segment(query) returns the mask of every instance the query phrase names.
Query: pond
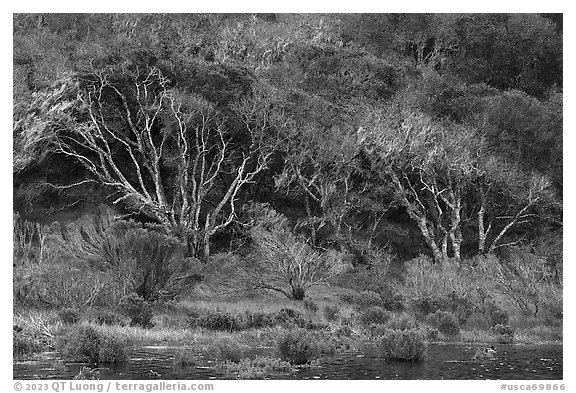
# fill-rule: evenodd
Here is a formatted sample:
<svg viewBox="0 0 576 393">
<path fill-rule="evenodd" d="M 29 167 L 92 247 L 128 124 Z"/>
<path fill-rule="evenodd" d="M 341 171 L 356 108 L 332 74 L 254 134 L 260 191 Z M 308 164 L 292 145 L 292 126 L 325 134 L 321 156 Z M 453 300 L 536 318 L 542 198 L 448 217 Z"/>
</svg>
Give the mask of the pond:
<svg viewBox="0 0 576 393">
<path fill-rule="evenodd" d="M 424 362 L 415 364 L 400 362 L 387 362 L 371 354 L 338 356 L 322 358 L 316 366 L 296 369 L 293 373 L 270 375 L 270 379 L 401 379 L 411 380 L 430 379 L 462 380 L 483 379 L 558 380 L 563 378 L 563 350 L 561 345 L 501 345 L 496 348 L 497 352 L 493 358 L 485 359 L 474 359 L 474 355 L 481 346 L 460 344 L 431 344 L 428 349 L 428 359 Z M 152 370 L 161 374 L 161 379 L 199 380 L 216 379 L 227 379 L 231 377 L 215 369 L 213 360 L 199 358 L 201 367 L 182 367 L 174 365 L 174 354 L 182 347 L 144 347 L 130 351 L 130 361 L 122 365 L 101 365 L 101 379 L 143 379 L 141 372 Z M 56 353 L 44 353 L 42 359 L 32 361 L 14 362 L 13 369 L 14 379 L 71 379 L 85 364 L 66 362 L 58 359 Z M 252 351 L 249 356 L 274 354 L 274 350 L 270 348 Z"/>
</svg>

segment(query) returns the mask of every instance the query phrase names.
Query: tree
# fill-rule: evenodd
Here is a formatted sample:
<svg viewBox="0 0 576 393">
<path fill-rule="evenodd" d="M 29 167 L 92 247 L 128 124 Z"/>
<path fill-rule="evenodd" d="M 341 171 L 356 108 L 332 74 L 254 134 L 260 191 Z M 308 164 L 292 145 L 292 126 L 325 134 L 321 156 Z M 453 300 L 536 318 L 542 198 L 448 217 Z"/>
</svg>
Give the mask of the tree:
<svg viewBox="0 0 576 393">
<path fill-rule="evenodd" d="M 324 283 L 332 277 L 343 272 L 347 268 L 339 254 L 333 251 L 326 251 L 322 253 L 312 248 L 305 239 L 292 233 L 288 226 L 287 219 L 267 206 L 257 205 L 256 210 L 258 217 L 250 229 L 250 235 L 254 244 L 254 256 L 247 266 L 249 289 L 267 289 L 277 291 L 292 299 L 299 300 L 304 300 L 308 288 Z"/>
<path fill-rule="evenodd" d="M 478 253 L 492 252 L 497 248 L 503 246 L 502 241 L 512 227 L 520 225 L 535 217 L 534 207 L 541 203 L 548 205 L 555 202 L 549 180 L 542 175 L 527 173 L 495 156 L 485 141 L 473 127 L 436 121 L 420 113 L 400 110 L 396 112 L 373 113 L 373 118 L 367 119 L 366 128 L 362 127 L 358 132 L 366 156 L 373 172 L 392 184 L 397 199 L 417 225 L 436 262 L 441 262 L 451 257 L 461 259 L 461 246 L 463 242 L 463 216 L 477 215 Z M 491 221 L 486 228 L 486 214 L 490 214 Z M 496 235 L 488 238 L 492 230 L 496 230 Z"/>
<path fill-rule="evenodd" d="M 168 234 L 182 239 L 188 246 L 190 254 L 207 258 L 210 252 L 210 238 L 230 225 L 235 219 L 236 205 L 240 190 L 266 168 L 273 150 L 266 141 L 273 136 L 276 126 L 282 126 L 281 116 L 271 114 L 266 88 L 255 87 L 251 95 L 233 105 L 234 115 L 224 115 L 202 97 L 178 91 L 157 66 L 129 63 L 115 66 L 104 66 L 74 78 L 67 78 L 52 88 L 52 97 L 68 97 L 54 105 L 40 96 L 36 106 L 41 108 L 47 103 L 51 104 L 45 116 L 32 120 L 32 126 L 23 125 L 22 135 L 41 129 L 44 136 L 51 135 L 55 151 L 81 164 L 92 177 L 72 184 L 60 184 L 55 187 L 65 188 L 94 181 L 115 191 L 116 197 L 113 204 L 119 203 L 161 224 Z M 233 120 L 242 127 L 234 127 Z"/>
</svg>

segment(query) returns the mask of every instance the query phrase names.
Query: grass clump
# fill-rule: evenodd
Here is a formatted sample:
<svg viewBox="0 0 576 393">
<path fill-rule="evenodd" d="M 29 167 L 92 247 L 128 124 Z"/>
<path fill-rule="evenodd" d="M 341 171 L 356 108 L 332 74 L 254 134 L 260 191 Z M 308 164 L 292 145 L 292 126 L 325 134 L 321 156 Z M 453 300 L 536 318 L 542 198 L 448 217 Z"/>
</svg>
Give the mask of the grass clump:
<svg viewBox="0 0 576 393">
<path fill-rule="evenodd" d="M 402 331 L 396 330 L 389 330 L 381 337 L 379 348 L 380 355 L 384 358 L 390 361 L 419 361 L 424 360 L 427 354 L 427 345 L 421 332 L 415 329 Z"/>
<path fill-rule="evenodd" d="M 275 325 L 274 317 L 270 313 L 260 312 L 251 312 L 247 310 L 243 316 L 243 324 L 246 329 L 255 328 L 255 329 L 262 328 L 271 327 Z"/>
<path fill-rule="evenodd" d="M 278 341 L 278 348 L 282 359 L 296 365 L 308 364 L 320 356 L 320 349 L 316 340 L 304 329 L 297 329 L 284 334 Z"/>
<path fill-rule="evenodd" d="M 274 319 L 277 325 L 282 325 L 288 327 L 292 327 L 296 326 L 299 327 L 304 327 L 306 323 L 301 312 L 297 310 L 290 308 L 286 307 L 281 309 L 274 315 Z"/>
<path fill-rule="evenodd" d="M 439 310 L 429 315 L 426 318 L 426 322 L 432 326 L 436 328 L 443 334 L 449 336 L 455 336 L 459 334 L 460 330 L 458 319 L 455 315 L 449 312 Z"/>
<path fill-rule="evenodd" d="M 395 313 L 391 313 L 390 318 L 385 324 L 386 328 L 394 330 L 405 330 L 416 329 L 418 326 L 415 319 L 411 315 L 404 313 L 397 314 Z"/>
<path fill-rule="evenodd" d="M 66 358 L 74 361 L 78 361 L 96 363 L 120 363 L 125 362 L 127 358 L 126 349 L 126 342 L 113 336 L 104 334 L 92 326 L 88 325 L 83 325 L 70 331 L 62 336 L 57 338 L 56 342 L 56 346 L 59 352 Z"/>
<path fill-rule="evenodd" d="M 210 330 L 219 331 L 223 331 L 232 332 L 242 330 L 242 323 L 241 319 L 236 316 L 224 311 L 220 310 L 214 311 L 209 311 L 204 314 L 199 316 L 195 320 L 197 326 Z"/>
<path fill-rule="evenodd" d="M 357 311 L 361 311 L 367 308 L 375 307 L 379 307 L 383 305 L 383 300 L 381 296 L 377 292 L 368 290 L 367 291 L 363 291 L 359 293 L 352 297 L 353 306 Z"/>
<path fill-rule="evenodd" d="M 374 306 L 367 309 L 362 312 L 359 316 L 359 320 L 363 325 L 378 324 L 385 324 L 390 318 L 389 312 L 378 306 Z"/>
<path fill-rule="evenodd" d="M 174 363 L 179 366 L 184 367 L 195 367 L 198 363 L 198 358 L 192 350 L 188 349 L 182 349 L 177 352 L 174 359 Z"/>
<path fill-rule="evenodd" d="M 114 325 L 121 326 L 126 326 L 127 322 L 124 317 L 114 312 L 107 310 L 98 310 L 94 316 L 94 322 L 99 325 L 114 326 Z"/>
<path fill-rule="evenodd" d="M 280 359 L 269 357 L 257 357 L 254 359 L 250 359 L 246 358 L 237 363 L 230 362 L 218 363 L 217 368 L 229 374 L 235 374 L 237 379 L 262 379 L 267 375 L 273 373 L 284 373 L 292 371 L 292 367 L 290 363 Z"/>
<path fill-rule="evenodd" d="M 340 309 L 335 305 L 326 305 L 323 309 L 323 314 L 325 319 L 329 322 L 333 322 L 338 320 L 340 316 Z"/>
<path fill-rule="evenodd" d="M 73 380 L 100 380 L 100 374 L 99 370 L 95 368 L 93 369 L 92 369 L 88 367 L 83 367 L 79 370 L 78 374 L 73 377 Z"/>
<path fill-rule="evenodd" d="M 215 346 L 215 352 L 219 361 L 226 362 L 231 362 L 238 363 L 243 357 L 243 352 L 242 348 L 238 342 L 234 340 L 228 338 L 218 342 Z"/>
<path fill-rule="evenodd" d="M 123 297 L 120 301 L 120 308 L 125 315 L 131 319 L 130 326 L 139 326 L 144 328 L 148 328 L 152 327 L 152 321 L 153 313 L 151 305 L 144 299 L 135 293 L 131 293 Z"/>
<path fill-rule="evenodd" d="M 304 307 L 306 311 L 307 312 L 315 316 L 318 310 L 318 306 L 316 303 L 309 299 L 305 299 L 307 300 L 304 300 Z"/>
</svg>

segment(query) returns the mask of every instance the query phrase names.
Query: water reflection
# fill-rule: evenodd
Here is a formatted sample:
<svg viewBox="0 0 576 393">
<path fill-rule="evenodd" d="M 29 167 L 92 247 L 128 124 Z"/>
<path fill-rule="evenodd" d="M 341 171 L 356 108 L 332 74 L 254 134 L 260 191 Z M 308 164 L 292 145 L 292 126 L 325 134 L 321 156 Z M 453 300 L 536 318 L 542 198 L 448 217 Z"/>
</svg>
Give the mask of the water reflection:
<svg viewBox="0 0 576 393">
<path fill-rule="evenodd" d="M 372 354 L 325 358 L 315 367 L 301 368 L 292 373 L 269 376 L 270 379 L 404 379 L 412 380 L 429 379 L 465 380 L 478 379 L 543 379 L 548 380 L 563 379 L 563 353 L 561 345 L 534 346 L 506 345 L 499 347 L 496 355 L 489 359 L 473 359 L 478 347 L 458 344 L 445 345 L 430 345 L 427 361 L 415 364 L 398 362 L 388 363 Z M 174 364 L 174 356 L 180 348 L 172 347 L 144 347 L 131 352 L 129 363 L 122 365 L 102 365 L 101 374 L 102 379 L 143 379 L 141 374 L 149 369 L 161 374 L 161 379 L 224 379 L 228 377 L 214 368 L 214 361 L 199 355 L 201 367 L 181 367 Z M 14 379 L 30 379 L 34 378 L 55 379 L 71 379 L 84 364 L 63 362 L 58 360 L 55 353 L 47 353 L 41 361 L 13 363 Z M 257 349 L 247 355 L 252 356 L 273 354 L 273 349 Z"/>
</svg>

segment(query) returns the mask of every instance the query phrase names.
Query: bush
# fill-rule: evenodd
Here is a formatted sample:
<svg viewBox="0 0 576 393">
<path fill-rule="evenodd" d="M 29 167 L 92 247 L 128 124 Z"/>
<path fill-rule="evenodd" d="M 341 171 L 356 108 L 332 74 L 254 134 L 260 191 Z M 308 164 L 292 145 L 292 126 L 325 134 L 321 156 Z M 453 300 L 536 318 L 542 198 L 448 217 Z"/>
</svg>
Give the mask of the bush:
<svg viewBox="0 0 576 393">
<path fill-rule="evenodd" d="M 421 361 L 426 357 L 427 351 L 427 345 L 422 334 L 417 330 L 412 329 L 404 331 L 390 330 L 383 335 L 380 341 L 379 350 L 382 357 L 388 360 L 409 361 Z"/>
<path fill-rule="evenodd" d="M 488 318 L 490 322 L 490 326 L 503 325 L 507 325 L 509 321 L 509 317 L 507 312 L 499 308 L 495 305 L 491 305 L 488 310 Z"/>
<path fill-rule="evenodd" d="M 120 308 L 127 317 L 131 318 L 130 326 L 140 326 L 146 328 L 152 327 L 152 321 L 153 314 L 151 305 L 141 297 L 134 292 L 123 297 L 120 302 Z"/>
<path fill-rule="evenodd" d="M 264 377 L 268 374 L 275 372 L 288 372 L 292 370 L 292 366 L 287 362 L 279 359 L 268 357 L 261 357 L 259 356 L 254 359 L 242 359 L 239 363 L 225 362 L 217 365 L 218 368 L 227 373 L 232 374 L 236 374 L 237 379 L 259 379 Z"/>
<path fill-rule="evenodd" d="M 303 329 L 297 329 L 283 335 L 278 342 L 279 351 L 282 359 L 296 365 L 307 364 L 320 356 L 320 349 L 316 340 L 308 333 Z"/>
<path fill-rule="evenodd" d="M 358 311 L 361 311 L 373 307 L 378 307 L 382 306 L 383 302 L 381 296 L 377 293 L 373 291 L 362 291 L 353 297 L 354 308 Z"/>
<path fill-rule="evenodd" d="M 390 315 L 387 311 L 380 307 L 376 306 L 375 307 L 371 307 L 362 312 L 359 317 L 359 321 L 364 325 L 375 324 L 384 324 L 390 319 Z"/>
<path fill-rule="evenodd" d="M 323 314 L 326 320 L 330 322 L 333 322 L 337 320 L 340 316 L 340 309 L 335 305 L 326 305 L 323 309 Z"/>
<path fill-rule="evenodd" d="M 225 339 L 216 344 L 215 349 L 216 354 L 219 360 L 225 362 L 229 361 L 237 363 L 243 358 L 243 352 L 241 347 L 239 343 L 231 339 Z"/>
<path fill-rule="evenodd" d="M 392 313 L 389 320 L 385 323 L 386 328 L 394 330 L 408 330 L 417 328 L 417 324 L 414 318 L 406 313 L 398 314 L 394 314 Z"/>
<path fill-rule="evenodd" d="M 106 310 L 98 310 L 95 315 L 95 322 L 99 325 L 112 325 L 125 326 L 126 323 L 123 317 L 113 312 Z"/>
<path fill-rule="evenodd" d="M 255 312 L 245 311 L 243 318 L 243 324 L 246 329 L 253 328 L 261 328 L 270 327 L 275 325 L 274 317 L 271 314 L 262 312 Z"/>
<path fill-rule="evenodd" d="M 514 339 L 514 333 L 515 335 L 514 329 L 510 326 L 509 325 L 497 324 L 491 328 L 492 333 L 493 333 L 498 336 L 498 339 L 499 343 L 505 344 L 512 343 Z"/>
<path fill-rule="evenodd" d="M 126 342 L 118 339 L 112 336 L 103 336 L 100 342 L 100 346 L 98 352 L 98 361 L 104 363 L 121 363 L 125 362 L 127 358 L 126 347 Z"/>
<path fill-rule="evenodd" d="M 276 324 L 284 325 L 290 327 L 295 326 L 299 327 L 303 327 L 307 324 L 303 317 L 302 313 L 294 309 L 288 308 L 282 308 L 274 317 Z"/>
<path fill-rule="evenodd" d="M 245 211 L 257 223 L 249 231 L 254 247 L 254 256 L 247 261 L 245 271 L 248 276 L 248 284 L 255 288 L 273 289 L 294 300 L 304 300 L 308 289 L 323 283 L 347 269 L 341 254 L 333 250 L 321 253 L 309 244 L 308 240 L 291 232 L 287 218 L 266 205 L 260 204 L 254 204 Z"/>
<path fill-rule="evenodd" d="M 440 310 L 448 308 L 447 299 L 439 297 L 423 296 L 412 300 L 410 303 L 414 311 L 419 317 L 424 318 L 430 314 Z"/>
<path fill-rule="evenodd" d="M 59 311 L 58 315 L 61 321 L 65 324 L 75 324 L 79 322 L 81 318 L 81 317 L 80 313 L 76 310 L 67 308 Z"/>
<path fill-rule="evenodd" d="M 197 326 L 207 329 L 217 331 L 223 331 L 232 332 L 242 330 L 242 321 L 236 316 L 224 311 L 220 310 L 214 311 L 209 311 L 205 314 L 197 318 L 196 321 Z"/>
<path fill-rule="evenodd" d="M 439 310 L 434 313 L 430 314 L 426 317 L 426 322 L 435 327 L 443 334 L 450 336 L 458 335 L 460 331 L 460 327 L 457 318 L 451 313 Z"/>
<path fill-rule="evenodd" d="M 438 340 L 439 337 L 441 333 L 440 332 L 437 328 L 431 326 L 425 325 L 420 328 L 422 333 L 427 340 L 433 341 Z"/>
<path fill-rule="evenodd" d="M 174 363 L 182 367 L 195 366 L 198 364 L 198 360 L 196 356 L 192 350 L 188 349 L 182 349 L 177 352 L 174 359 Z"/>
<path fill-rule="evenodd" d="M 391 285 L 384 285 L 379 288 L 377 293 L 379 294 L 382 300 L 381 306 L 386 310 L 391 311 L 400 311 L 406 309 L 404 304 L 405 300 L 403 296 L 399 293 L 395 291 Z"/>
<path fill-rule="evenodd" d="M 314 302 L 308 299 L 307 298 L 304 302 L 304 307 L 307 312 L 314 315 L 317 313 L 318 309 L 318 305 Z"/>
<path fill-rule="evenodd" d="M 13 331 L 13 357 L 19 359 L 24 358 L 34 353 L 41 351 L 42 347 L 40 343 L 32 336 L 28 335 L 23 332 L 17 332 Z"/>
<path fill-rule="evenodd" d="M 111 271 L 115 300 L 127 291 L 134 292 L 147 301 L 165 300 L 174 299 L 183 289 L 187 289 L 201 281 L 202 277 L 192 268 L 193 260 L 185 258 L 186 246 L 173 236 L 167 236 L 159 226 L 144 225 L 131 221 L 119 220 L 111 210 L 103 209 L 99 214 L 83 216 L 78 220 L 63 227 L 56 235 L 57 243 L 78 262 L 97 261 Z"/>
<path fill-rule="evenodd" d="M 96 363 L 100 362 L 107 363 L 115 363 L 124 362 L 127 357 L 125 348 L 127 343 L 112 336 L 105 336 L 93 327 L 84 325 L 57 339 L 56 346 L 59 351 L 66 358 L 76 361 Z"/>
</svg>

